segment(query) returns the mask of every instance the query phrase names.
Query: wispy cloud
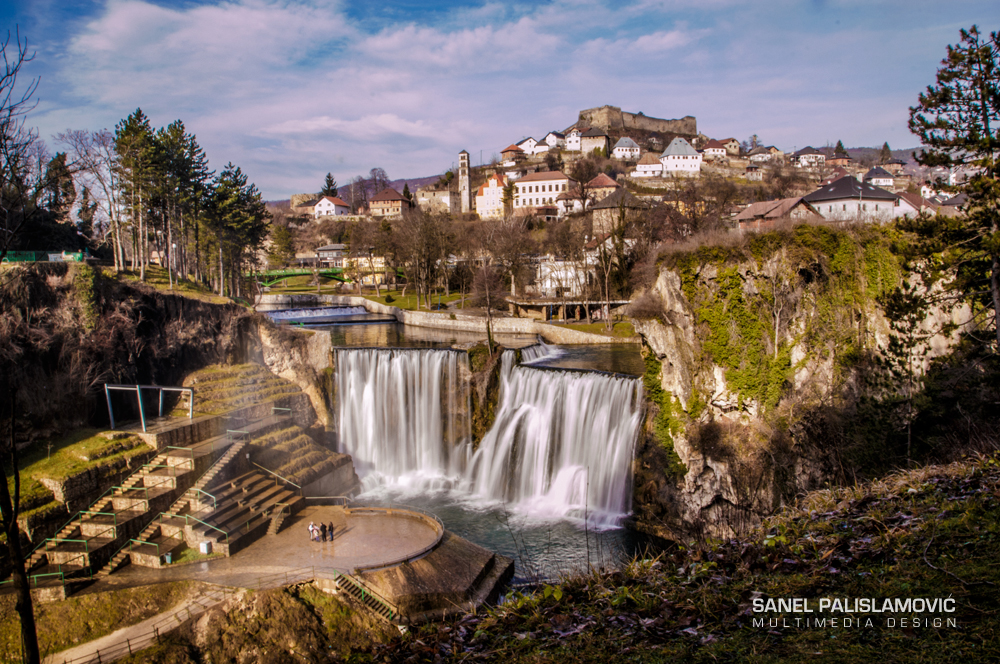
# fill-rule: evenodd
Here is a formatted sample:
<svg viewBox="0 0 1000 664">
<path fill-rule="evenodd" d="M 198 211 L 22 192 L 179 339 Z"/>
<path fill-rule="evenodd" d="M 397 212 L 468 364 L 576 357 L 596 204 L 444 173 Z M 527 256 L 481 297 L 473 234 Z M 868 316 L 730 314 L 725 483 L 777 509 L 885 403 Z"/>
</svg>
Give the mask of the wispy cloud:
<svg viewBox="0 0 1000 664">
<path fill-rule="evenodd" d="M 459 148 L 488 157 L 515 139 L 571 125 L 580 109 L 608 103 L 659 117 L 697 116 L 700 129 L 711 135 L 760 135 L 765 141 L 788 147 L 842 138 L 847 144 L 912 144 L 905 126 L 906 109 L 932 77 L 947 44 L 957 40 L 957 25 L 996 25 L 1000 12 L 993 3 L 977 0 L 945 7 L 928 0 L 914 0 L 903 17 L 890 5 L 849 0 L 814 3 L 747 4 L 728 0 L 639 0 L 614 5 L 598 0 L 519 4 L 474 1 L 446 10 L 382 1 L 388 19 L 360 18 L 349 2 L 313 0 L 202 0 L 175 5 L 143 0 L 94 0 L 82 9 L 72 3 L 34 2 L 21 24 L 60 27 L 40 34 L 41 104 L 33 117 L 45 136 L 72 128 L 110 127 L 140 105 L 158 126 L 179 118 L 196 134 L 215 165 L 230 161 L 240 164 L 270 198 L 316 188 L 328 170 L 344 181 L 379 164 L 394 177 L 436 174 L 451 166 Z"/>
</svg>

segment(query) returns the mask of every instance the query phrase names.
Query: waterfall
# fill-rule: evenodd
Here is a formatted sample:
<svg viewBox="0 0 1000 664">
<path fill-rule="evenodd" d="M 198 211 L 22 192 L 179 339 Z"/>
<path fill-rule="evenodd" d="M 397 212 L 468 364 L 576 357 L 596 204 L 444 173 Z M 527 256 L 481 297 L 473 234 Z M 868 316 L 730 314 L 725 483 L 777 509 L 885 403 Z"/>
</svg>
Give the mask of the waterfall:
<svg viewBox="0 0 1000 664">
<path fill-rule="evenodd" d="M 641 387 L 637 379 L 582 372 L 534 369 L 515 365 L 513 352 L 507 351 L 502 358 L 501 393 L 494 425 L 481 442 L 465 474 L 470 490 L 482 497 L 512 503 L 528 513 L 544 517 L 585 517 L 598 525 L 613 525 L 631 510 L 631 462 L 641 416 Z"/>
<path fill-rule="evenodd" d="M 351 454 L 359 474 L 366 477 L 366 488 L 382 482 L 437 486 L 458 474 L 465 461 L 459 453 L 472 435 L 468 415 L 468 392 L 459 385 L 459 362 L 467 369 L 468 359 L 464 353 L 449 351 L 422 351 L 377 349 L 336 350 L 336 377 L 338 424 L 342 451 Z"/>
<path fill-rule="evenodd" d="M 521 349 L 521 365 L 530 365 L 557 358 L 565 355 L 565 351 L 561 348 L 555 345 L 546 344 L 540 337 L 536 344 Z"/>
<path fill-rule="evenodd" d="M 494 425 L 473 452 L 468 408 L 470 391 L 461 371 L 468 372 L 467 355 L 451 351 L 421 350 L 356 349 L 336 351 L 338 422 L 342 451 L 352 455 L 366 490 L 385 483 L 419 489 L 453 489 L 482 502 L 503 502 L 527 514 L 544 518 L 584 518 L 596 525 L 616 525 L 631 508 L 631 462 L 641 416 L 641 386 L 637 379 L 586 372 L 538 369 L 517 365 L 512 350 L 502 356 L 500 393 Z M 528 358 L 538 360 L 558 350 L 543 346 Z"/>
</svg>

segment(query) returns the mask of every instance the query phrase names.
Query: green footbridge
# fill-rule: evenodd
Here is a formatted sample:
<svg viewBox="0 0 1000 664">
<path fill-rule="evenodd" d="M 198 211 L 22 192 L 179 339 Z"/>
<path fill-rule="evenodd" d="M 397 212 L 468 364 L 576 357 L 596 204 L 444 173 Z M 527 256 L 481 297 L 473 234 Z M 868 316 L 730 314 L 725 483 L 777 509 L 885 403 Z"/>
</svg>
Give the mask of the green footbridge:
<svg viewBox="0 0 1000 664">
<path fill-rule="evenodd" d="M 293 269 L 271 270 L 259 272 L 255 275 L 258 282 L 265 286 L 269 287 L 277 283 L 286 278 L 305 275 L 312 276 L 317 273 L 314 270 L 305 268 L 291 268 Z M 318 269 L 318 275 L 345 283 L 351 283 L 350 279 L 344 276 L 343 272 L 343 268 L 333 267 Z"/>
</svg>

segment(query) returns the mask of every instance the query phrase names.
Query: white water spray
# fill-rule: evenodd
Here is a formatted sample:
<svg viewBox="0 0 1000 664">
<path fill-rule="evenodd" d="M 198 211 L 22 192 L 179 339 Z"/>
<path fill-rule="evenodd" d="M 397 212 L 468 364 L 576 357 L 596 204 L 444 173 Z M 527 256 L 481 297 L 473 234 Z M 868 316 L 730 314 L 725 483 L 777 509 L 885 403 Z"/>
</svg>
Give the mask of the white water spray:
<svg viewBox="0 0 1000 664">
<path fill-rule="evenodd" d="M 456 488 L 481 501 L 506 503 L 527 514 L 543 518 L 585 518 L 596 526 L 614 526 L 631 510 L 631 462 L 641 416 L 641 389 L 639 380 L 586 372 L 536 369 L 516 365 L 514 352 L 506 351 L 502 358 L 500 395 L 495 422 L 473 454 L 471 445 L 467 386 L 460 383 L 459 362 L 468 362 L 465 355 L 449 351 L 360 349 L 337 351 L 337 396 L 341 449 L 353 456 L 366 490 L 385 483 L 417 489 Z M 559 350 L 547 346 L 528 358 L 537 361 Z"/>
</svg>

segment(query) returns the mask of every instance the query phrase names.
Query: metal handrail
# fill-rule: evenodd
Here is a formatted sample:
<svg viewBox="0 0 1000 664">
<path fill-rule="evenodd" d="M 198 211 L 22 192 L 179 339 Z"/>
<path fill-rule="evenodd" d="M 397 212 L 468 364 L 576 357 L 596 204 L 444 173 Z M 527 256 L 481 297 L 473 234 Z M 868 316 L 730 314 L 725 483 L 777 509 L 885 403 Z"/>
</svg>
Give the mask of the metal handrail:
<svg viewBox="0 0 1000 664">
<path fill-rule="evenodd" d="M 178 472 L 176 470 L 177 466 L 168 464 L 145 464 L 141 467 L 144 469 L 149 468 L 157 469 L 160 468 L 164 468 L 171 469 L 171 476 L 176 477 Z M 184 470 L 187 472 L 188 468 Z"/>
<path fill-rule="evenodd" d="M 110 531 L 115 531 L 117 526 L 112 525 L 99 532 L 90 539 L 95 539 L 99 538 L 106 533 Z"/>
<path fill-rule="evenodd" d="M 162 448 L 165 449 L 180 450 L 190 452 L 190 459 L 194 460 L 194 451 L 191 447 L 187 447 L 169 446 L 169 445 Z"/>
<path fill-rule="evenodd" d="M 376 592 L 372 590 L 363 581 L 352 575 L 338 572 L 334 570 L 334 581 L 338 576 L 344 578 L 355 586 L 362 594 L 362 602 L 364 602 L 365 594 L 369 595 L 388 609 L 392 615 L 391 617 L 396 617 L 400 615 L 398 606 L 386 599 Z"/>
<path fill-rule="evenodd" d="M 85 546 L 85 552 L 89 554 L 89 547 L 88 540 L 84 539 L 55 538 L 46 538 L 45 542 L 57 542 L 55 543 L 70 542 L 83 543 Z"/>
<path fill-rule="evenodd" d="M 131 553 L 133 551 L 132 547 L 134 544 L 147 545 L 156 547 L 157 555 L 159 555 L 159 550 L 160 544 L 153 542 L 148 542 L 134 538 L 129 540 L 129 549 Z"/>
<path fill-rule="evenodd" d="M 218 531 L 225 536 L 227 545 L 229 542 L 229 533 L 194 516 L 185 514 L 183 515 L 179 515 L 165 512 L 160 514 L 158 518 L 162 520 L 164 516 L 171 518 L 183 518 L 187 524 L 188 520 L 190 519 L 210 528 Z"/>
<path fill-rule="evenodd" d="M 197 487 L 191 487 L 191 490 L 195 491 L 195 492 L 204 494 L 210 497 L 213 501 L 213 509 L 217 509 L 217 501 L 216 497 L 212 494 Z"/>
<path fill-rule="evenodd" d="M 83 520 L 83 515 L 95 515 L 112 516 L 114 520 L 114 525 L 117 526 L 117 513 L 113 513 L 85 510 L 79 512 L 81 524 Z"/>
<path fill-rule="evenodd" d="M 251 462 L 251 465 L 255 466 L 276 477 L 282 481 L 295 487 L 301 491 L 302 487 L 294 482 L 270 470 L 263 467 L 258 464 Z"/>
<path fill-rule="evenodd" d="M 354 502 L 354 499 L 348 496 L 304 496 L 305 500 L 337 501 L 338 500 L 343 501 L 343 504 L 341 506 L 346 508 L 349 502 Z"/>
<path fill-rule="evenodd" d="M 58 533 L 78 519 L 80 513 L 78 512 L 72 515 L 67 522 L 54 531 Z M 104 493 L 91 503 L 91 505 L 95 505 L 114 491 L 114 489 L 119 487 L 112 486 L 105 491 Z M 46 544 L 49 540 L 49 538 L 44 539 L 30 551 L 27 557 L 29 558 Z"/>
</svg>

